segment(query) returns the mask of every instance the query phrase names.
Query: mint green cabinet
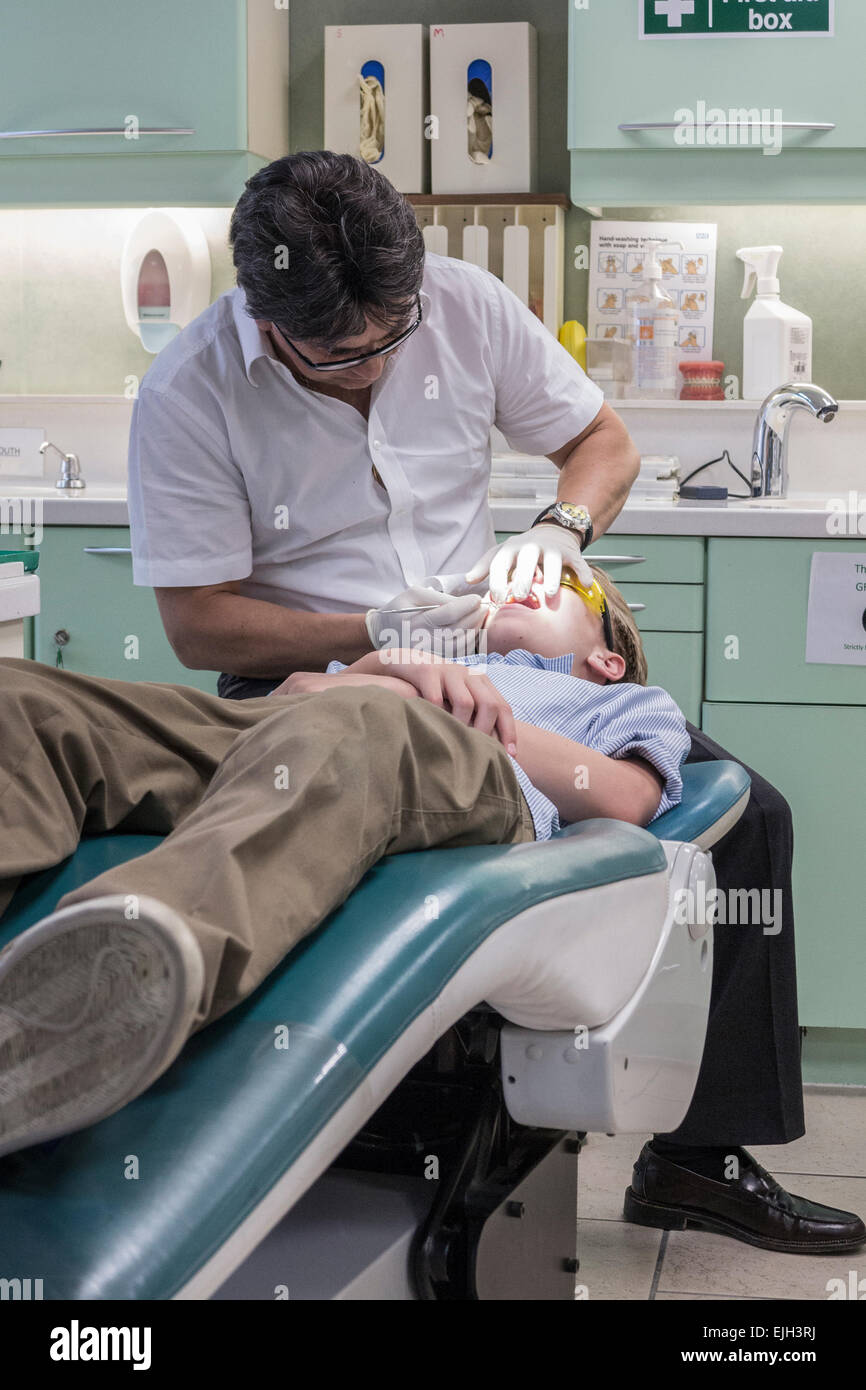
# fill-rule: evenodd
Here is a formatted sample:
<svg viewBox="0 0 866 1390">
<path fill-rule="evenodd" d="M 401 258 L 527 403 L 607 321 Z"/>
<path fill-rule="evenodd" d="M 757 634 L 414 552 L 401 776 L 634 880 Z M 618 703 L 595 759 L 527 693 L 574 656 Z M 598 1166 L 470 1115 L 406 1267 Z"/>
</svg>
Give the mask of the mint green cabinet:
<svg viewBox="0 0 866 1390">
<path fill-rule="evenodd" d="M 618 533 L 603 535 L 587 549 L 587 557 L 606 570 L 619 586 L 624 582 L 702 584 L 704 579 L 704 539 L 699 537 L 688 537 Z"/>
<path fill-rule="evenodd" d="M 181 684 L 216 693 L 217 673 L 188 670 L 176 658 L 165 636 L 153 591 L 133 585 L 128 527 L 46 527 L 40 550 L 41 612 L 34 620 L 34 659 L 54 665 L 59 649 L 64 667 L 87 674 L 130 681 L 141 680 Z M 56 639 L 58 633 L 69 637 L 61 646 Z"/>
<path fill-rule="evenodd" d="M 69 6 L 50 0 L 29 0 L 25 5 L 5 6 L 0 43 L 0 201 L 13 205 L 104 202 L 150 205 L 175 197 L 182 203 L 235 200 L 248 172 L 288 150 L 288 7 L 243 0 L 151 0 L 146 6 L 127 0 L 80 0 Z M 70 133 L 21 137 L 21 131 L 62 131 Z M 188 134 L 147 133 L 149 128 L 189 130 Z M 190 157 L 190 164 L 163 158 L 159 155 Z M 73 133 L 106 128 L 110 134 Z"/>
<path fill-rule="evenodd" d="M 863 884 L 863 751 L 866 746 L 866 708 L 784 704 L 749 705 L 708 702 L 703 706 L 703 729 L 734 756 L 752 766 L 781 791 L 791 805 L 794 825 L 794 907 L 801 1025 L 819 1028 L 866 1029 L 866 913 Z M 727 930 L 749 931 L 757 928 L 742 925 Z"/>
<path fill-rule="evenodd" d="M 647 662 L 649 683 L 666 688 L 691 723 L 699 726 L 703 681 L 703 631 L 705 544 L 703 538 L 607 533 L 587 549 L 587 558 L 607 572 L 630 604 L 635 604 L 634 616 L 641 635 Z"/>
<path fill-rule="evenodd" d="M 811 558 L 818 551 L 866 553 L 866 540 L 819 540 L 711 538 L 708 543 L 708 595 L 706 641 L 706 698 L 713 701 L 788 702 L 834 705 L 866 705 L 866 667 L 805 663 L 806 629 Z"/>
<path fill-rule="evenodd" d="M 637 624 L 642 633 L 675 631 L 687 633 L 701 633 L 704 626 L 704 587 L 698 584 L 654 583 L 636 583 L 619 581 L 618 586 L 630 604 L 640 605 L 633 611 Z"/>
<path fill-rule="evenodd" d="M 700 727 L 703 664 L 703 635 L 699 633 L 642 631 L 642 641 L 648 665 L 648 684 L 659 686 L 668 691 L 689 721 L 696 727 Z"/>
<path fill-rule="evenodd" d="M 862 99 L 862 55 L 866 46 L 866 7 L 861 0 L 835 0 L 835 38 L 779 32 L 730 36 L 639 38 L 639 16 L 644 0 L 608 0 L 583 6 L 570 5 L 568 144 L 572 154 L 572 198 L 581 204 L 798 201 L 862 197 L 866 189 L 866 106 Z M 743 123 L 761 118 L 791 123 L 782 133 L 782 153 L 764 155 L 760 132 L 754 137 Z M 797 23 L 807 10 L 803 0 L 773 0 L 773 5 L 755 2 L 749 8 L 759 17 L 793 13 Z M 715 110 L 732 123 L 722 144 L 698 143 L 707 121 L 718 122 Z M 695 144 L 680 144 L 671 128 L 687 118 L 699 123 Z M 707 19 L 712 0 L 698 0 L 679 32 Z M 810 0 L 811 15 L 827 11 L 827 0 Z M 724 0 L 715 0 L 715 21 L 721 23 Z M 622 130 L 621 125 L 669 127 L 664 129 Z M 672 0 L 672 20 L 685 9 Z M 794 129 L 799 124 L 833 129 Z M 739 13 L 749 13 L 740 0 Z"/>
</svg>

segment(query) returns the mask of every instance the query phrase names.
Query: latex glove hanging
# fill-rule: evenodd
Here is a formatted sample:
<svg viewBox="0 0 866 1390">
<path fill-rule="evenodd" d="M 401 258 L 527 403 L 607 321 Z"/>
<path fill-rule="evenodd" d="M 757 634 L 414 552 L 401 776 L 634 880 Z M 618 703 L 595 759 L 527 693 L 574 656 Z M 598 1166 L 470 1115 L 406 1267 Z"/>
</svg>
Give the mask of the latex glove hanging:
<svg viewBox="0 0 866 1390">
<path fill-rule="evenodd" d="M 405 646 L 429 647 L 435 654 L 444 657 L 468 655 L 474 650 L 475 634 L 483 622 L 488 611 L 479 594 L 452 595 L 445 587 L 445 581 L 463 579 L 463 576 L 431 576 L 402 592 L 382 607 L 370 609 L 366 615 L 367 632 L 374 648 Z"/>
<path fill-rule="evenodd" d="M 476 583 L 489 573 L 489 587 L 493 602 L 504 603 L 509 591 L 519 600 L 529 595 L 537 566 L 542 570 L 545 596 L 551 597 L 558 591 L 563 564 L 572 568 L 583 587 L 590 588 L 593 581 L 591 570 L 580 549 L 578 534 L 558 525 L 543 522 L 489 549 L 465 575 L 467 585 Z"/>
</svg>

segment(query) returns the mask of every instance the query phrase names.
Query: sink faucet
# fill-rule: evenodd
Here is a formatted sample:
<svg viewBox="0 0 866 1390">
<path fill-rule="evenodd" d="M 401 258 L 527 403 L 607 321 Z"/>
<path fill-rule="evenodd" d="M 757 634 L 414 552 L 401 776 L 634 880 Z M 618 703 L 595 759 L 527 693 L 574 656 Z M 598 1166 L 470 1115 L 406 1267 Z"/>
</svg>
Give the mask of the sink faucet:
<svg viewBox="0 0 866 1390">
<path fill-rule="evenodd" d="M 61 457 L 60 473 L 55 485 L 58 489 L 71 490 L 82 490 L 87 486 L 81 474 L 78 456 L 74 453 L 65 453 L 49 441 L 44 441 L 39 447 L 39 452 L 44 456 L 47 449 L 54 449 Z"/>
<path fill-rule="evenodd" d="M 792 414 L 798 408 L 809 410 L 816 419 L 827 424 L 834 419 L 839 408 L 838 402 L 819 386 L 809 383 L 789 383 L 776 388 L 764 401 L 758 413 L 754 433 L 751 473 L 752 496 L 786 497 L 788 488 L 787 457 L 787 440 Z"/>
</svg>

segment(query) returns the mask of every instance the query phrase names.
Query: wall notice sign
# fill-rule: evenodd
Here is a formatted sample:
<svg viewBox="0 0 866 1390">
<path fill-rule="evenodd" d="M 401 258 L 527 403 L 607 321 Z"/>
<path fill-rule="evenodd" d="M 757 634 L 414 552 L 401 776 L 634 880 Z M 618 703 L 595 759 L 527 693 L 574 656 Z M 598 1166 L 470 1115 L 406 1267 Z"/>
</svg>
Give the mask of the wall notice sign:
<svg viewBox="0 0 866 1390">
<path fill-rule="evenodd" d="M 813 553 L 811 565 L 807 621 L 806 662 L 818 664 L 866 665 L 866 553 L 834 553 L 829 551 Z"/>
<path fill-rule="evenodd" d="M 717 224 L 611 220 L 602 219 L 592 222 L 591 237 L 588 318 L 590 338 L 629 338 L 629 316 L 628 291 L 637 288 L 646 277 L 647 239 L 662 239 L 673 244 L 656 248 L 663 284 L 679 310 L 678 344 L 681 360 L 712 358 Z"/>
<path fill-rule="evenodd" d="M 834 32 L 834 0 L 638 0 L 640 39 L 651 39 L 681 37 L 720 37 L 794 34 L 832 37 Z"/>
</svg>

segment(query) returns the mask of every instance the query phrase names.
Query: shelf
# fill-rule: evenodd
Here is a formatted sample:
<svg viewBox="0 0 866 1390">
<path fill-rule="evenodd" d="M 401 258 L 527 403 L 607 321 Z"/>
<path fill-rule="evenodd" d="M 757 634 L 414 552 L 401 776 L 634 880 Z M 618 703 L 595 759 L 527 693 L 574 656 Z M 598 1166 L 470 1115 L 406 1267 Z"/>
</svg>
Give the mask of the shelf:
<svg viewBox="0 0 866 1390">
<path fill-rule="evenodd" d="M 416 206 L 445 206 L 449 205 L 462 206 L 528 206 L 537 205 L 556 206 L 568 210 L 572 205 L 569 196 L 561 193 L 541 194 L 537 193 L 471 194 L 446 194 L 410 194 L 406 195 L 410 203 Z"/>
</svg>

